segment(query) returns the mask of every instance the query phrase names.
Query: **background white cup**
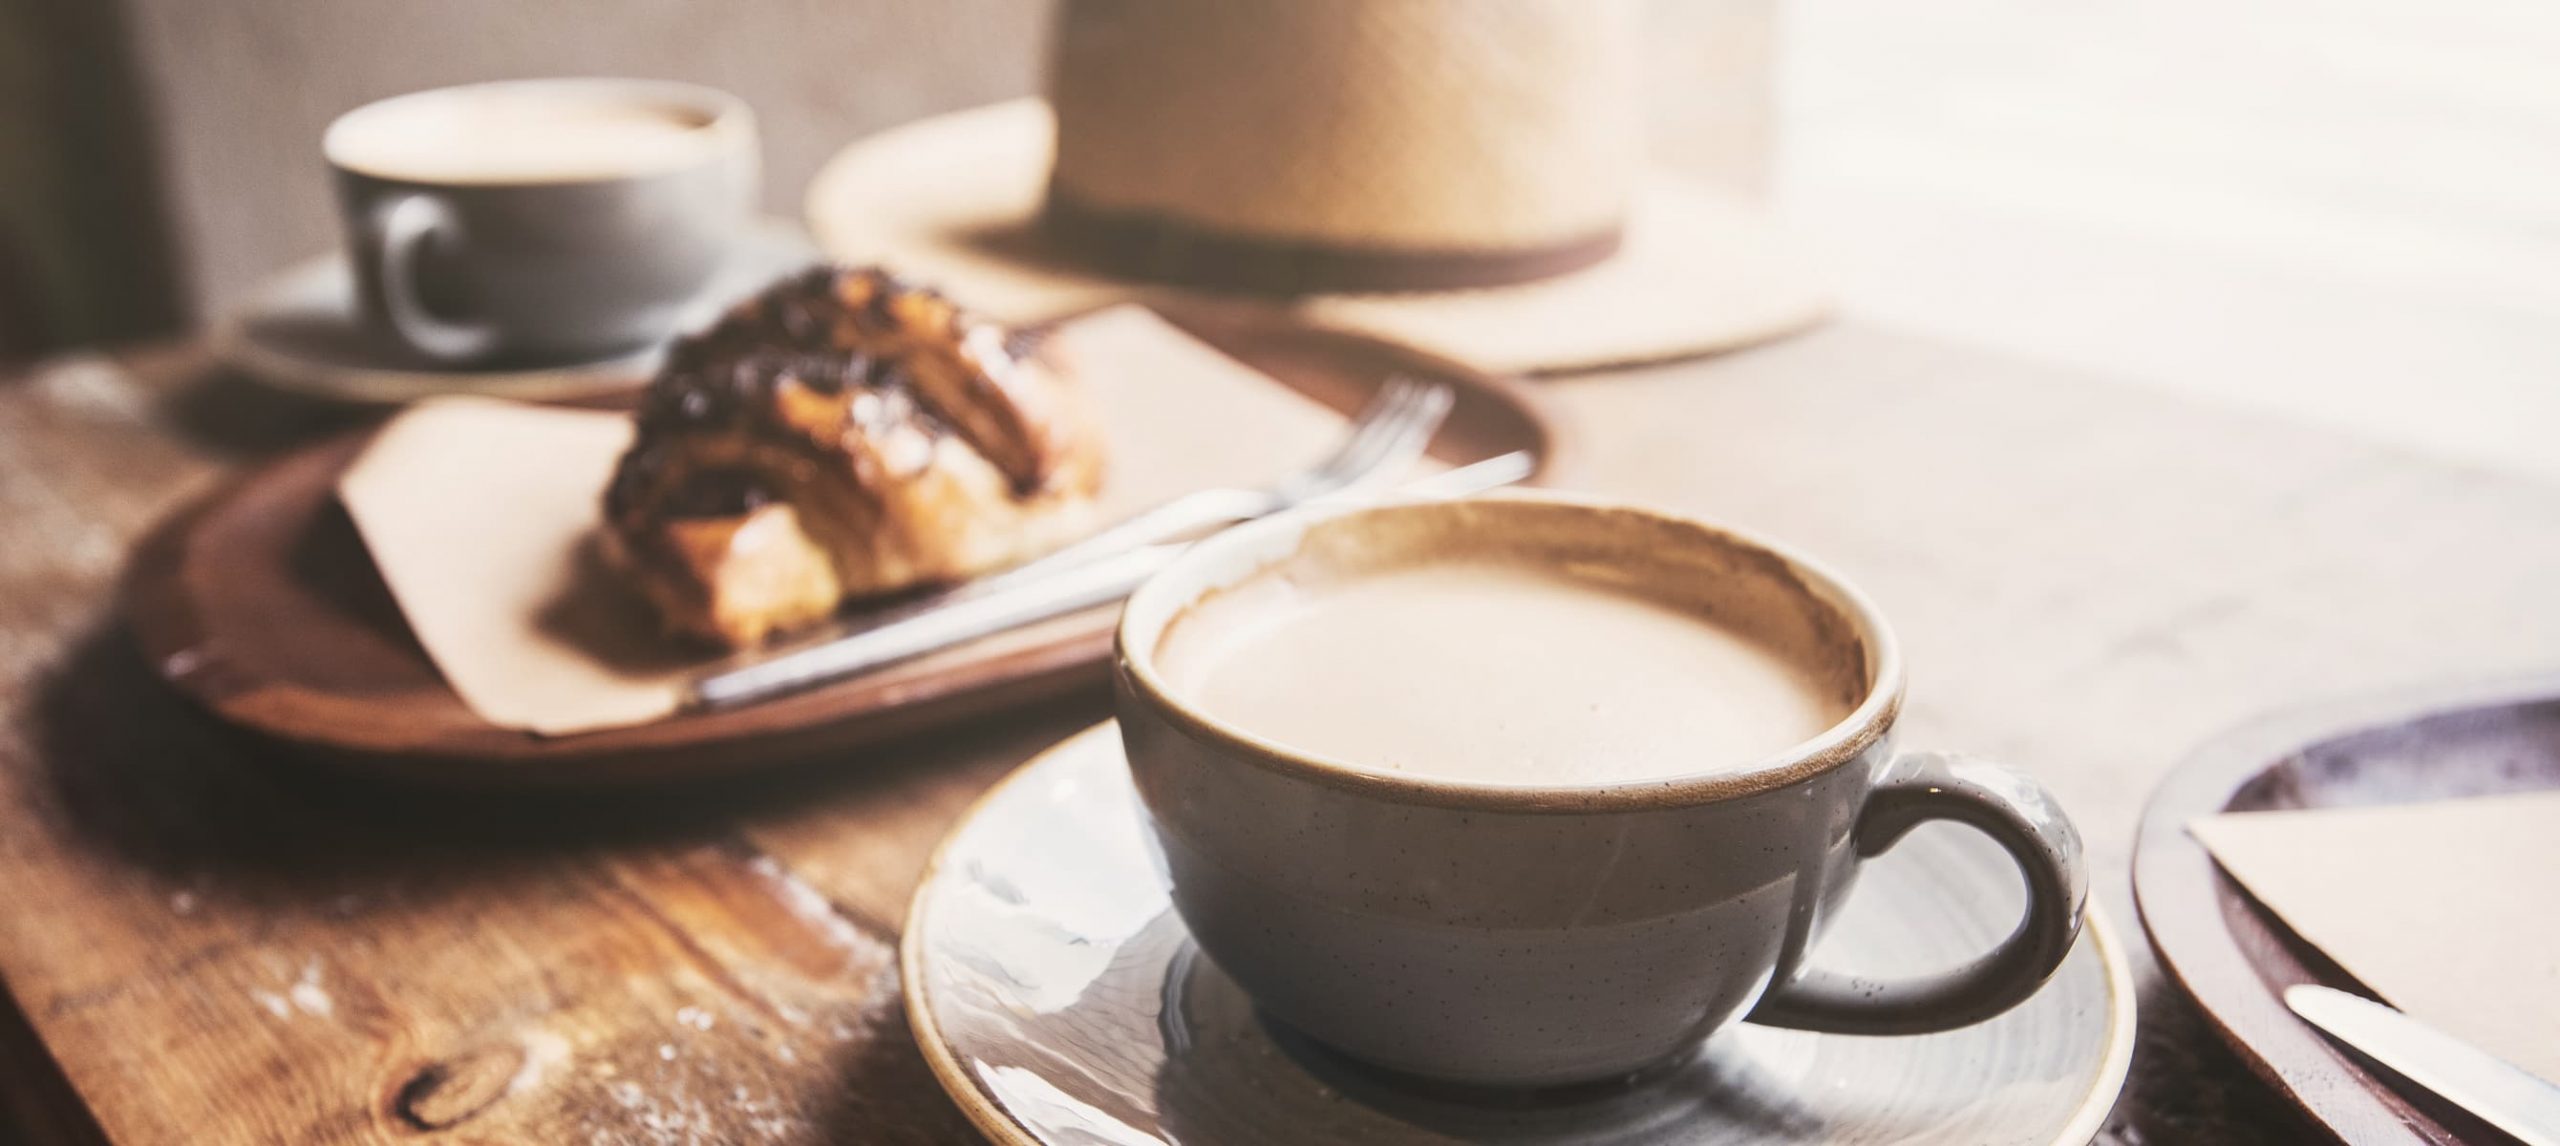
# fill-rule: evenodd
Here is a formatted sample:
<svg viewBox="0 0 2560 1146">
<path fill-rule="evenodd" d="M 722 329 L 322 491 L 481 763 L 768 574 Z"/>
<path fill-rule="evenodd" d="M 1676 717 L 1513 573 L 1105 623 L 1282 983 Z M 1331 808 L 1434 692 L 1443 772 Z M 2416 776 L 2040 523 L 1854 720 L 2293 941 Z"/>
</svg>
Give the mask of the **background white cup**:
<svg viewBox="0 0 2560 1146">
<path fill-rule="evenodd" d="M 752 216 L 760 174 L 754 118 L 742 100 L 713 89 L 663 81 L 580 78 L 498 82 L 424 91 L 368 104 L 338 117 L 324 135 L 366 314 L 378 328 L 426 359 L 453 364 L 565 361 L 629 351 L 665 338 L 729 256 Z"/>
</svg>

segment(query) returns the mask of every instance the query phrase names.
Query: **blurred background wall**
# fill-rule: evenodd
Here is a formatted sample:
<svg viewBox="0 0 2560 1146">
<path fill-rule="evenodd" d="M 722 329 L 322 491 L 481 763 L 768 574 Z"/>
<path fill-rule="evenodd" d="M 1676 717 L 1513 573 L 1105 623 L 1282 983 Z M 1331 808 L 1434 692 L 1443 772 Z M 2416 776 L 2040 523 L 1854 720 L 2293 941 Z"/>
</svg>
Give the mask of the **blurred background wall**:
<svg viewBox="0 0 2560 1146">
<path fill-rule="evenodd" d="M 0 362 L 48 346 L 120 339 L 167 329 L 180 319 L 171 239 L 155 145 L 121 7 L 106 0 L 0 0 Z"/>
<path fill-rule="evenodd" d="M 336 243 L 332 193 L 316 148 L 321 129 L 343 110 L 383 96 L 454 83 L 544 75 L 637 75 L 702 82 L 736 92 L 758 109 L 766 146 L 769 207 L 790 212 L 800 186 L 833 149 L 852 137 L 916 116 L 1028 91 L 1039 53 L 1044 8 L 1031 0 L 537 0 L 218 0 L 111 0 L 126 8 L 133 57 L 151 109 L 173 231 L 181 253 L 177 293 L 196 317 L 217 315 L 278 266 Z"/>
<path fill-rule="evenodd" d="M 267 272 L 334 244 L 335 224 L 317 136 L 335 114 L 377 97 L 460 82 L 542 75 L 607 74 L 685 79 L 733 90 L 758 109 L 767 150 L 767 207 L 796 218 L 800 191 L 821 163 L 847 141 L 901 121 L 1035 91 L 1050 9 L 1046 0 L 222 0 L 0 0 L 0 183 L 0 358 L 67 343 L 135 337 L 209 319 L 244 297 Z M 1739 187 L 1756 187 L 1767 178 L 1773 0 L 1653 0 L 1655 129 L 1666 159 Z"/>
</svg>

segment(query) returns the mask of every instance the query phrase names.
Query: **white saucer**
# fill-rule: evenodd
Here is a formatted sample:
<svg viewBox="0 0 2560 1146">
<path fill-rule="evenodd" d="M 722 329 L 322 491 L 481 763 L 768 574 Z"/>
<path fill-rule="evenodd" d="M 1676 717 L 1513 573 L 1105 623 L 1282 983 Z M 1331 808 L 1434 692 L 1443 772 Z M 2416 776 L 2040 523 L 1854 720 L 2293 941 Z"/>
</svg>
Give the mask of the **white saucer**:
<svg viewBox="0 0 2560 1146">
<path fill-rule="evenodd" d="M 468 394 L 532 401 L 568 400 L 630 389 L 645 383 L 659 362 L 662 345 L 603 359 L 534 368 L 474 369 L 445 366 L 427 360 L 372 329 L 360 316 L 349 263 L 342 253 L 310 259 L 278 273 L 216 331 L 215 347 L 223 363 L 275 388 L 333 401 L 372 405 L 397 405 L 439 395 Z M 786 221 L 768 219 L 751 228 L 730 261 L 694 303 L 678 329 L 691 330 L 783 275 L 824 258 L 800 229 Z"/>
<path fill-rule="evenodd" d="M 2121 1089 L 2134 1040 L 2134 987 L 2113 933 L 2093 903 L 2081 942 L 2035 998 L 1996 1019 L 1954 1032 L 1890 1038 L 1825 1035 L 1741 1025 L 1718 1034 L 1692 1059 L 1632 1085 L 1520 1094 L 1428 1090 L 1376 1074 L 1265 1026 L 1237 988 L 1191 944 L 1159 880 L 1114 725 L 1104 724 L 1053 747 L 985 795 L 942 846 L 915 897 L 901 944 L 908 1015 L 936 1076 L 978 1128 L 998 1142 L 1125 1146 L 1499 1142 L 1603 1144 L 1897 1143 L 1909 1146 L 2080 1145 L 2094 1136 Z M 1816 957 L 1823 964 L 1874 975 L 1933 971 L 1989 948 L 2017 919 L 2022 897 L 2013 865 L 1990 841 L 1950 825 L 1926 825 L 1870 865 Z"/>
</svg>

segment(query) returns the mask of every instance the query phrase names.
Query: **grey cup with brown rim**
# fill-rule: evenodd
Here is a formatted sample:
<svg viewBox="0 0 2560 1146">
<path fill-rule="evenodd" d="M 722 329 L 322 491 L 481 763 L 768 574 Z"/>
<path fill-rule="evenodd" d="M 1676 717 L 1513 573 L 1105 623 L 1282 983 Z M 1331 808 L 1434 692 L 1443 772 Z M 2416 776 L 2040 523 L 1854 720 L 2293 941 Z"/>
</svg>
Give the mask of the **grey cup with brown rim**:
<svg viewBox="0 0 2560 1146">
<path fill-rule="evenodd" d="M 1967 1026 L 2032 996 L 2076 941 L 2087 885 L 2076 831 L 2047 793 L 2021 775 L 1960 755 L 1897 751 L 1892 738 L 1904 687 L 1899 645 L 1866 598 L 1812 561 L 1749 535 L 1646 509 L 1547 495 L 1382 506 L 1274 518 L 1204 540 L 1130 599 L 1118 630 L 1115 682 L 1121 737 L 1181 914 L 1201 947 L 1274 1017 L 1354 1058 L 1418 1076 L 1490 1086 L 1549 1085 L 1625 1075 L 1686 1052 L 1731 1019 L 1839 1033 L 1900 1034 Z M 1476 544 L 1513 559 L 1606 565 L 1682 599 L 1748 600 L 1838 663 L 1861 687 L 1850 715 L 1817 737 L 1757 763 L 1705 762 L 1697 774 L 1618 784 L 1539 787 L 1446 781 L 1302 753 L 1211 717 L 1169 689 L 1156 653 L 1170 625 L 1203 596 L 1275 564 L 1345 553 L 1440 552 Z M 2030 905 L 2017 930 L 1978 960 L 1925 979 L 1877 983 L 1812 966 L 1805 957 L 1849 892 L 1859 866 L 1920 823 L 1940 818 L 1970 825 L 2000 843 L 2024 873 Z"/>
<path fill-rule="evenodd" d="M 340 116 L 324 134 L 323 150 L 334 171 L 360 297 L 370 323 L 420 357 L 443 364 L 562 362 L 634 350 L 669 336 L 733 250 L 752 216 L 760 174 L 753 113 L 736 96 L 685 83 L 605 78 L 500 81 L 419 92 L 371 103 Z"/>
</svg>

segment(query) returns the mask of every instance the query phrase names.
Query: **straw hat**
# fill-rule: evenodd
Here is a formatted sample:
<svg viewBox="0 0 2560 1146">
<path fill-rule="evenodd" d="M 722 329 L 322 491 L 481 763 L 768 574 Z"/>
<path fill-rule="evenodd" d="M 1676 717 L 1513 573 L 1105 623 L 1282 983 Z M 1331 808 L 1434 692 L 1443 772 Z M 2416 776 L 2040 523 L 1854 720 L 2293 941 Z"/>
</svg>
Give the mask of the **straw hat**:
<svg viewBox="0 0 2560 1146">
<path fill-rule="evenodd" d="M 812 229 L 831 254 L 904 270 L 1004 319 L 1029 322 L 1170 289 L 1252 294 L 1298 308 L 1308 321 L 1369 331 L 1494 370 L 1563 370 L 1719 351 L 1781 335 L 1819 320 L 1827 303 L 1801 252 L 1752 208 L 1649 166 L 1643 157 L 1637 0 L 1070 0 L 1061 8 L 1046 100 L 1022 100 L 916 122 L 855 143 L 827 164 L 808 194 Z"/>
</svg>

